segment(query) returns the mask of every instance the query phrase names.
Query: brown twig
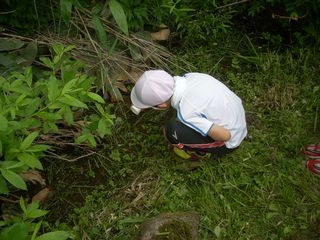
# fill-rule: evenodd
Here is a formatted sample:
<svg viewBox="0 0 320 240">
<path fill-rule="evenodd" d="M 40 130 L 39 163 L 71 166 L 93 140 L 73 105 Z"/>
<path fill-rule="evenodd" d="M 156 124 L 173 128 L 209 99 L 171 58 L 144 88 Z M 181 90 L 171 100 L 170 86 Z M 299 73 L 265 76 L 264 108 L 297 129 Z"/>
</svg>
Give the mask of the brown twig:
<svg viewBox="0 0 320 240">
<path fill-rule="evenodd" d="M 6 202 L 14 203 L 18 203 L 20 201 L 18 200 L 13 200 L 0 196 L 0 200 Z"/>
<path fill-rule="evenodd" d="M 0 15 L 4 15 L 9 14 L 16 12 L 16 10 L 10 10 L 12 11 L 0 12 Z"/>
<path fill-rule="evenodd" d="M 239 1 L 232 3 L 227 4 L 216 8 L 216 10 L 228 7 L 243 3 L 250 1 L 251 0 L 243 0 Z"/>
<path fill-rule="evenodd" d="M 85 158 L 92 155 L 96 154 L 96 152 L 91 151 L 90 153 L 83 155 L 79 157 L 73 159 L 69 159 L 62 157 L 55 153 L 50 151 L 47 151 L 47 153 L 51 154 L 47 156 L 50 157 L 62 160 L 69 162 L 74 162 L 79 160 L 83 158 Z"/>
<path fill-rule="evenodd" d="M 293 20 L 297 21 L 302 18 L 306 17 L 308 14 L 307 12 L 305 15 L 301 16 L 291 16 L 287 17 L 289 16 L 284 16 L 278 15 L 273 13 L 272 16 L 272 18 L 277 19 L 286 19 L 290 21 Z"/>
<path fill-rule="evenodd" d="M 11 38 L 15 38 L 27 41 L 36 41 L 38 43 L 47 45 L 47 43 L 42 41 L 40 41 L 30 38 L 14 34 L 4 33 L 5 32 L 0 32 L 0 36 L 10 37 Z"/>
</svg>

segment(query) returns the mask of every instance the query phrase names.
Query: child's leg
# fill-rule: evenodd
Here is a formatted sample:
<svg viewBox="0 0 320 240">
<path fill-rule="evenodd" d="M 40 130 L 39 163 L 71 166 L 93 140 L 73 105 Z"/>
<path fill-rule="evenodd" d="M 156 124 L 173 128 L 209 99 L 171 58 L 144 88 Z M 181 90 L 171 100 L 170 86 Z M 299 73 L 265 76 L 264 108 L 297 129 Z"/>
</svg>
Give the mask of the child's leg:
<svg viewBox="0 0 320 240">
<path fill-rule="evenodd" d="M 198 132 L 182 123 L 176 120 L 171 120 L 165 124 L 165 135 L 167 139 L 172 145 L 184 150 L 188 150 L 198 152 L 207 152 L 222 155 L 233 151 L 233 149 L 229 149 L 225 146 L 224 142 L 218 142 L 214 140 L 208 136 L 203 136 Z"/>
</svg>

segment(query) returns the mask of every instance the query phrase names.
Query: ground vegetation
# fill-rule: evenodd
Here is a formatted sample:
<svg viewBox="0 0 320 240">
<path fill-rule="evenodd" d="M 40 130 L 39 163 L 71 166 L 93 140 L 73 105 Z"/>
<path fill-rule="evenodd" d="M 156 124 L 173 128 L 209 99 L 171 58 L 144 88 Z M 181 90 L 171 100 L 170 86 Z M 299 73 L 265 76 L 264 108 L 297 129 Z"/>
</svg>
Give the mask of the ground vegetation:
<svg viewBox="0 0 320 240">
<path fill-rule="evenodd" d="M 0 25 L 0 195 L 1 206 L 0 239 L 134 239 L 139 237 L 139 226 L 148 219 L 167 212 L 196 212 L 199 219 L 199 239 L 319 239 L 320 197 L 318 178 L 305 167 L 301 149 L 305 144 L 319 143 L 319 106 L 320 102 L 319 63 L 319 1 L 280 0 L 260 1 L 175 1 L 171 0 L 133 1 L 116 0 L 104 1 L 71 0 L 25 1 L 6 0 L 1 2 Z M 141 72 L 150 68 L 161 68 L 177 75 L 192 71 L 209 73 L 222 81 L 241 97 L 246 111 L 249 135 L 240 148 L 230 155 L 202 160 L 197 166 L 175 156 L 164 139 L 161 127 L 165 120 L 176 117 L 173 110 L 161 112 L 151 110 L 137 117 L 130 112 L 129 94 L 134 82 Z M 164 227 L 157 239 L 180 239 L 187 232 L 186 225 Z M 174 229 L 180 229 L 180 237 L 173 235 Z"/>
</svg>

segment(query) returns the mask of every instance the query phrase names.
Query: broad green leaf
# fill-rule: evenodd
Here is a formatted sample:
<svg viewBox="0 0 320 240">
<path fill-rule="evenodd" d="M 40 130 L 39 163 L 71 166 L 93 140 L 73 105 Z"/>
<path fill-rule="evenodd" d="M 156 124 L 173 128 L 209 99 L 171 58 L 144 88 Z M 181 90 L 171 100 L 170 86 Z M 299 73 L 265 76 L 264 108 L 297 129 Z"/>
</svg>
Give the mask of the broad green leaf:
<svg viewBox="0 0 320 240">
<path fill-rule="evenodd" d="M 12 82 L 10 89 L 12 92 L 16 92 L 17 93 L 31 95 L 32 93 L 32 89 L 28 87 L 27 86 L 23 80 L 14 80 L 16 81 Z"/>
<path fill-rule="evenodd" d="M 37 55 L 38 51 L 38 47 L 36 42 L 29 42 L 26 47 L 19 50 L 19 57 L 20 55 L 23 59 L 23 61 L 19 64 L 22 66 L 30 66 L 34 61 Z"/>
<path fill-rule="evenodd" d="M 48 211 L 39 209 L 34 209 L 32 210 L 27 212 L 27 213 L 26 217 L 32 219 L 40 217 L 45 215 L 49 212 Z"/>
<path fill-rule="evenodd" d="M 102 106 L 98 103 L 94 104 L 96 105 L 96 107 L 101 115 L 102 116 L 109 122 L 111 123 L 109 124 L 113 124 L 112 118 L 114 118 L 114 116 L 109 114 L 109 113 L 104 110 Z"/>
<path fill-rule="evenodd" d="M 11 67 L 13 67 L 17 65 L 16 60 L 16 56 L 12 55 L 8 55 L 10 54 L 4 52 L 0 52 L 0 65 L 2 65 L 8 68 Z"/>
<path fill-rule="evenodd" d="M 37 116 L 44 120 L 51 121 L 56 121 L 62 119 L 62 117 L 59 113 L 55 112 L 56 113 L 46 112 L 41 112 L 37 114 Z"/>
<path fill-rule="evenodd" d="M 66 24 L 68 24 L 71 16 L 72 10 L 72 0 L 60 0 L 60 11 L 63 19 Z"/>
<path fill-rule="evenodd" d="M 66 124 L 71 125 L 74 121 L 73 114 L 69 106 L 65 106 L 63 110 L 64 110 L 63 114 L 64 120 L 68 123 Z"/>
<path fill-rule="evenodd" d="M 47 57 L 40 57 L 40 59 L 48 68 L 53 69 L 54 69 L 54 66 L 52 61 Z"/>
<path fill-rule="evenodd" d="M 96 101 L 103 104 L 105 103 L 104 99 L 99 95 L 95 93 L 91 92 L 87 92 L 87 96 Z"/>
<path fill-rule="evenodd" d="M 107 134 L 108 130 L 109 130 L 107 125 L 105 119 L 100 119 L 98 123 L 98 127 L 97 132 L 98 132 L 100 137 L 103 137 Z"/>
<path fill-rule="evenodd" d="M 27 149 L 26 151 L 29 152 L 43 152 L 49 149 L 50 147 L 49 145 L 39 144 L 38 145 L 34 145 Z"/>
<path fill-rule="evenodd" d="M 110 10 L 117 24 L 122 31 L 127 35 L 128 35 L 128 26 L 126 16 L 124 11 L 121 5 L 118 1 L 114 0 L 110 0 L 109 3 Z"/>
<path fill-rule="evenodd" d="M 24 79 L 28 85 L 30 87 L 31 87 L 33 76 L 32 69 L 31 67 L 27 67 L 25 70 L 25 79 Z"/>
<path fill-rule="evenodd" d="M 27 96 L 28 95 L 23 94 L 21 95 L 16 99 L 15 104 L 18 105 L 19 105 L 20 102 L 24 100 Z"/>
<path fill-rule="evenodd" d="M 19 149 L 10 144 L 9 149 L 8 148 L 7 153 L 18 153 L 21 151 Z"/>
<path fill-rule="evenodd" d="M 104 116 L 106 116 L 105 110 L 103 108 L 100 104 L 96 103 L 96 105 L 95 103 L 96 107 L 101 115 Z"/>
<path fill-rule="evenodd" d="M 13 121 L 15 119 L 16 115 L 16 108 L 14 107 L 10 109 L 10 115 Z"/>
<path fill-rule="evenodd" d="M 56 124 L 52 122 L 48 122 L 49 131 L 50 130 L 53 132 L 58 133 L 59 131 L 59 129 Z"/>
<path fill-rule="evenodd" d="M 24 107 L 23 111 L 17 112 L 18 116 L 24 115 L 22 116 L 26 118 L 23 120 L 29 119 L 30 122 L 30 117 L 34 117 L 32 116 L 38 111 L 41 104 L 41 102 L 40 98 L 26 98 L 28 99 L 24 99 L 20 104 L 20 106 L 24 106 Z M 33 118 L 32 121 L 33 122 L 39 121 L 39 119 L 37 119 Z M 36 125 L 31 126 L 34 128 L 36 128 Z"/>
<path fill-rule="evenodd" d="M 43 234 L 35 239 L 36 240 L 65 240 L 69 238 L 70 234 L 68 232 L 64 231 L 54 231 L 56 232 L 51 232 Z"/>
<path fill-rule="evenodd" d="M 21 167 L 25 166 L 25 164 L 21 162 L 15 161 L 3 161 L 1 165 L 1 167 L 8 170 L 17 169 L 21 168 Z"/>
<path fill-rule="evenodd" d="M 53 76 L 50 76 L 50 78 L 48 82 L 47 88 L 48 92 L 48 98 L 50 102 L 52 102 L 60 95 L 59 84 L 58 80 Z"/>
<path fill-rule="evenodd" d="M 30 212 L 39 208 L 40 205 L 38 201 L 33 201 L 29 204 L 28 204 L 27 208 L 27 212 Z"/>
<path fill-rule="evenodd" d="M 50 130 L 49 122 L 45 122 L 44 124 L 43 122 L 42 129 L 45 134 L 47 134 L 49 131 L 50 133 L 51 128 Z"/>
<path fill-rule="evenodd" d="M 0 169 L 1 173 L 6 180 L 14 186 L 20 189 L 27 190 L 27 188 L 26 184 L 22 178 L 22 177 L 17 174 L 14 172 L 10 170 L 4 169 Z"/>
<path fill-rule="evenodd" d="M 6 51 L 15 50 L 21 48 L 24 44 L 25 43 L 17 39 L 11 38 L 0 38 L 0 51 Z"/>
<path fill-rule="evenodd" d="M 18 80 L 24 80 L 25 77 L 24 76 L 21 72 L 16 71 L 12 73 L 12 77 L 13 77 Z"/>
<path fill-rule="evenodd" d="M 48 109 L 52 110 L 56 109 L 60 109 L 66 105 L 60 102 L 55 102 L 51 104 L 48 106 Z"/>
<path fill-rule="evenodd" d="M 91 147 L 96 147 L 96 142 L 94 136 L 92 134 L 88 134 L 88 139 L 87 137 L 88 142 Z"/>
<path fill-rule="evenodd" d="M 3 194 L 8 194 L 9 192 L 7 184 L 4 178 L 0 175 L 0 193 Z"/>
<path fill-rule="evenodd" d="M 60 69 L 61 74 L 61 78 L 63 81 L 64 82 L 69 82 L 74 79 L 77 79 L 78 82 L 78 68 L 73 66 L 67 65 L 62 65 Z"/>
<path fill-rule="evenodd" d="M 67 94 L 64 95 L 58 98 L 59 101 L 66 104 L 70 106 L 78 107 L 82 108 L 86 108 L 87 110 L 87 105 L 74 97 L 71 96 Z"/>
<path fill-rule="evenodd" d="M 25 207 L 25 202 L 23 198 L 24 197 L 20 197 L 19 204 L 20 204 L 20 208 L 22 209 L 24 214 L 28 213 L 27 212 L 26 205 Z"/>
<path fill-rule="evenodd" d="M 91 122 L 98 122 L 99 121 L 101 117 L 97 114 L 91 114 L 89 118 L 91 120 L 87 123 L 89 124 Z"/>
<path fill-rule="evenodd" d="M 34 140 L 35 140 L 39 133 L 37 132 L 33 132 L 27 136 L 23 141 L 20 146 L 20 150 L 25 150 L 29 148 L 32 144 Z"/>
<path fill-rule="evenodd" d="M 23 152 L 23 153 L 18 154 L 17 158 L 22 162 L 26 164 L 28 166 L 32 168 L 34 168 L 38 169 L 43 170 L 43 166 L 42 165 L 38 158 L 31 153 L 27 153 Z"/>
<path fill-rule="evenodd" d="M 92 23 L 95 30 L 100 43 L 103 48 L 108 49 L 108 41 L 106 32 L 98 16 L 97 15 L 93 15 L 92 18 Z"/>
<path fill-rule="evenodd" d="M 67 83 L 66 83 L 61 92 L 61 95 L 65 95 L 65 94 L 70 92 L 75 84 L 76 84 L 77 80 L 78 79 L 74 79 L 70 81 Z"/>
<path fill-rule="evenodd" d="M 59 68 L 61 64 L 62 57 L 63 55 L 61 54 L 59 55 L 55 55 L 53 59 L 53 65 L 55 66 L 54 71 L 57 71 Z"/>
<path fill-rule="evenodd" d="M 52 46 L 52 47 L 56 55 L 58 55 L 62 56 L 62 55 L 64 51 L 64 45 L 61 44 L 61 43 L 57 43 Z M 69 2 L 67 1 L 65 1 L 65 2 Z M 70 2 L 70 0 L 69 1 Z"/>
<path fill-rule="evenodd" d="M 69 51 L 77 47 L 74 45 L 70 45 L 68 46 L 65 48 L 64 49 L 63 53 L 64 51 L 64 53 Z"/>
<path fill-rule="evenodd" d="M 6 130 L 8 127 L 8 121 L 1 113 L 0 116 L 0 131 L 6 131 Z"/>
<path fill-rule="evenodd" d="M 17 222 L 12 225 L 1 230 L 0 235 L 0 239 L 3 240 L 26 240 L 28 239 L 29 225 L 28 227 L 27 223 L 21 222 Z"/>
<path fill-rule="evenodd" d="M 82 75 L 80 76 L 79 77 L 79 87 L 82 89 L 86 91 L 90 89 L 93 83 L 94 81 L 95 83 L 95 79 L 94 77 L 90 77 L 86 75 Z"/>
<path fill-rule="evenodd" d="M 35 240 L 37 234 L 42 224 L 42 221 L 38 222 L 34 228 L 33 234 L 32 235 L 31 240 Z"/>
<path fill-rule="evenodd" d="M 0 140 L 0 157 L 2 157 L 3 153 L 3 148 L 1 138 Z"/>
<path fill-rule="evenodd" d="M 41 123 L 39 119 L 37 118 L 23 118 L 25 119 L 20 119 L 20 121 L 10 121 L 10 125 L 12 126 L 12 130 L 17 131 L 21 131 L 19 130 L 25 131 L 25 129 L 41 127 Z"/>
<path fill-rule="evenodd" d="M 88 137 L 87 134 L 82 134 L 84 135 L 81 135 L 77 138 L 75 139 L 75 143 L 80 144 L 85 141 L 86 141 Z"/>
</svg>

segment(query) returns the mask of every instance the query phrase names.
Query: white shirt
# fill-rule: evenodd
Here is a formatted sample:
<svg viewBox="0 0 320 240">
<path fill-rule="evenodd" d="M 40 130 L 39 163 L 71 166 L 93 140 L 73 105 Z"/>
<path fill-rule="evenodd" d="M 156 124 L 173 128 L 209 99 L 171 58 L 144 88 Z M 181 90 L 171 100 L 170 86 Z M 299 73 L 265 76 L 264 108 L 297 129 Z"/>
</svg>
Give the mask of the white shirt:
<svg viewBox="0 0 320 240">
<path fill-rule="evenodd" d="M 171 100 L 171 104 L 177 111 L 177 118 L 183 123 L 199 132 L 204 136 L 207 136 L 212 126 L 216 124 L 225 128 L 230 131 L 231 137 L 229 141 L 225 142 L 226 148 L 233 148 L 238 147 L 247 134 L 247 131 L 244 108 L 243 108 L 241 99 L 226 86 L 215 78 L 209 75 L 201 73 L 189 73 L 182 77 L 176 76 L 174 77 L 175 83 L 174 92 Z"/>
</svg>

